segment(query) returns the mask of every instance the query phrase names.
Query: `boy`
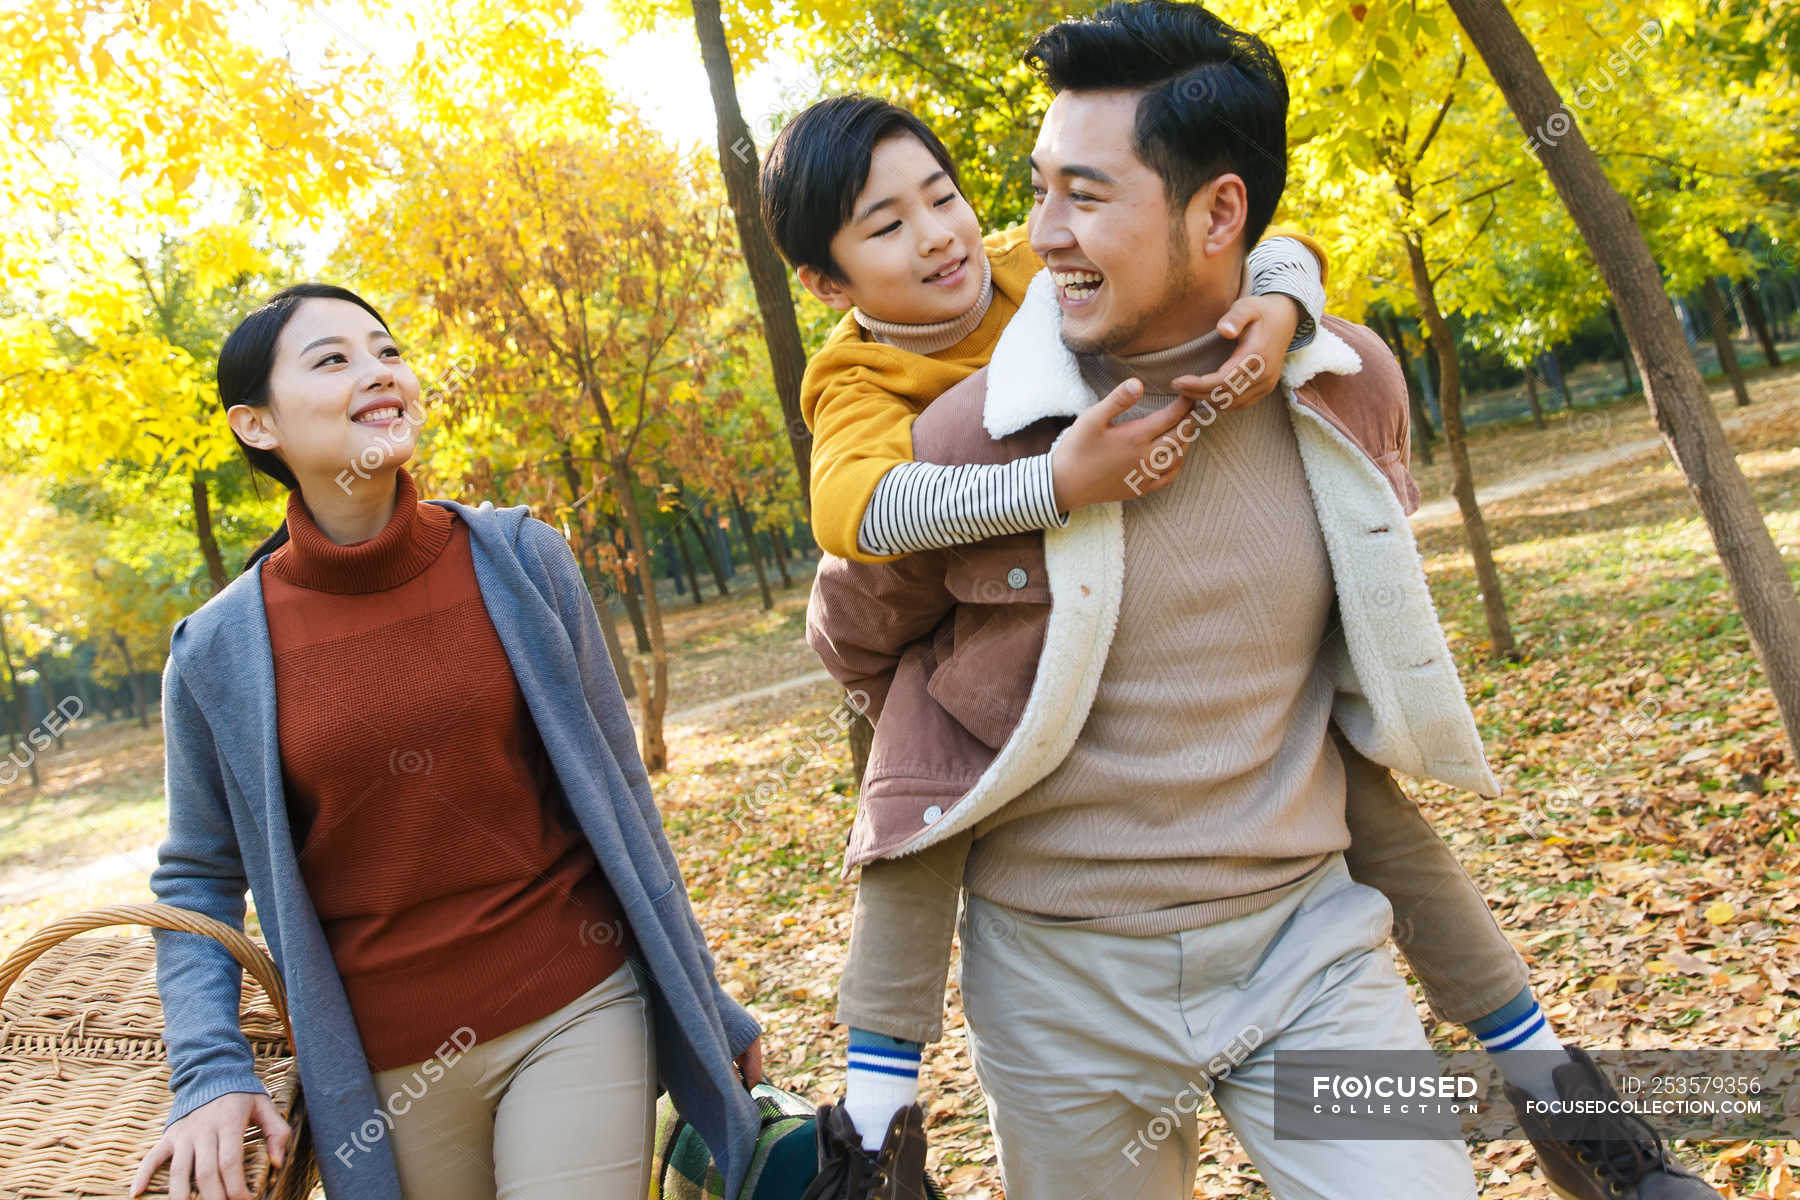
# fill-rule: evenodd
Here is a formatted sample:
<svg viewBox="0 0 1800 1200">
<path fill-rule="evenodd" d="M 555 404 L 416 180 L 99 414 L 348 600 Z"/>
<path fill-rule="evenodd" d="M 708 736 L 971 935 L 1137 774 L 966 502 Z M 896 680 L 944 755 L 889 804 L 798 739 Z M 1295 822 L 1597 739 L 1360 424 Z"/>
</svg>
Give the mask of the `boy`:
<svg viewBox="0 0 1800 1200">
<path fill-rule="evenodd" d="M 829 552 L 867 562 L 1065 523 L 1061 514 L 1081 504 L 1131 498 L 1118 465 L 1143 461 L 1187 410 L 1182 404 L 1122 425 L 1107 424 L 1136 398 L 1128 381 L 1076 419 L 1047 453 L 996 464 L 948 466 L 912 461 L 910 420 L 936 397 L 984 365 L 1038 263 L 1017 230 L 978 243 L 979 229 L 958 192 L 947 152 L 915 117 L 877 101 L 845 96 L 811 108 L 782 131 L 763 170 L 764 214 L 773 237 L 810 292 L 849 314 L 809 366 L 803 404 L 815 431 L 814 508 L 820 542 Z M 1594 1069 L 1564 1052 L 1530 993 L 1523 963 L 1498 929 L 1478 892 L 1387 771 L 1361 756 L 1339 737 L 1347 784 L 1348 860 L 1357 879 L 1386 895 L 1394 910 L 1396 936 L 1438 1013 L 1474 1031 L 1508 1080 L 1512 1099 L 1556 1098 Z M 840 990 L 839 1019 L 852 1027 L 845 1108 L 868 1151 L 878 1149 L 915 1100 L 921 1044 L 940 1035 L 942 995 L 962 863 L 922 855 L 865 866 L 850 961 Z M 1604 1195 L 1605 1175 L 1578 1174 L 1567 1150 L 1545 1147 L 1544 1166 L 1567 1165 L 1554 1179 L 1568 1195 Z M 1254 317 L 1234 307 L 1219 327 L 1226 335 L 1278 328 L 1279 300 Z M 1309 265 L 1296 253 L 1270 274 L 1296 290 Z M 1106 281 L 1058 277 L 1064 292 L 1094 292 Z M 1179 381 L 1190 400 L 1227 372 Z M 1679 1168 L 1657 1148 L 1659 1175 L 1675 1184 Z"/>
<path fill-rule="evenodd" d="M 1074 445 L 1015 464 L 948 468 L 911 461 L 910 420 L 930 401 L 984 364 L 1032 278 L 1042 267 L 1020 225 L 983 239 L 978 220 L 959 190 L 954 165 L 937 137 L 913 115 L 881 100 L 850 94 L 817 103 L 790 122 L 772 147 L 762 172 L 763 214 L 774 240 L 812 294 L 846 315 L 807 366 L 801 410 L 814 434 L 812 501 L 815 536 L 826 552 L 858 561 L 887 561 L 909 552 L 1067 523 L 1061 514 L 1085 503 L 1126 499 L 1151 489 L 1124 480 L 1186 409 L 1182 406 L 1118 429 L 1112 456 L 1077 455 Z M 1250 258 L 1252 292 L 1221 321 L 1221 333 L 1243 339 L 1236 362 L 1261 366 L 1309 343 L 1324 301 L 1324 251 L 1303 234 L 1275 229 Z M 1235 373 L 1229 363 L 1219 373 L 1191 380 L 1193 397 L 1203 396 Z M 853 171 L 860 162 L 863 181 L 850 193 L 815 185 Z M 1238 404 L 1273 389 L 1274 373 L 1261 370 Z"/>
</svg>

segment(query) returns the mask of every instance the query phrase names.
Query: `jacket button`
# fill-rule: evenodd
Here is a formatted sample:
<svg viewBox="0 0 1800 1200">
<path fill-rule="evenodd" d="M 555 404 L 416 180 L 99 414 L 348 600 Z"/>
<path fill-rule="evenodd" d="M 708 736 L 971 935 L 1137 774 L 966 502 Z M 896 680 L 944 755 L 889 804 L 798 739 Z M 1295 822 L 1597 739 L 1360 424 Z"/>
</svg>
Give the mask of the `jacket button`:
<svg viewBox="0 0 1800 1200">
<path fill-rule="evenodd" d="M 943 816 L 943 811 L 941 807 L 937 805 L 931 805 L 923 813 L 923 820 L 926 825 L 933 824 Z"/>
<path fill-rule="evenodd" d="M 1009 587 L 1014 590 L 1024 589 L 1028 581 L 1028 574 L 1023 568 L 1015 567 L 1008 571 L 1006 581 Z"/>
</svg>

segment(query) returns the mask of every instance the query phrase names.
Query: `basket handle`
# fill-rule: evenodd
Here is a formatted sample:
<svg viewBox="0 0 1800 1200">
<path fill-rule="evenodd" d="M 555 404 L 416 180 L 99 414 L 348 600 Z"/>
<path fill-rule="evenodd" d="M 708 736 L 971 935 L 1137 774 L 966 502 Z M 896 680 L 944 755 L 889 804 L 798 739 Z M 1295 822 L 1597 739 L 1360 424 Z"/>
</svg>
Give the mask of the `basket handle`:
<svg viewBox="0 0 1800 1200">
<path fill-rule="evenodd" d="M 291 1045 L 295 1045 L 284 984 L 270 956 L 245 934 L 207 915 L 173 905 L 155 903 L 147 904 L 119 904 L 83 911 L 58 919 L 33 933 L 0 964 L 0 1002 L 31 962 L 56 945 L 74 935 L 115 925 L 139 925 L 209 936 L 220 942 L 245 971 L 261 985 L 281 1019 Z"/>
</svg>

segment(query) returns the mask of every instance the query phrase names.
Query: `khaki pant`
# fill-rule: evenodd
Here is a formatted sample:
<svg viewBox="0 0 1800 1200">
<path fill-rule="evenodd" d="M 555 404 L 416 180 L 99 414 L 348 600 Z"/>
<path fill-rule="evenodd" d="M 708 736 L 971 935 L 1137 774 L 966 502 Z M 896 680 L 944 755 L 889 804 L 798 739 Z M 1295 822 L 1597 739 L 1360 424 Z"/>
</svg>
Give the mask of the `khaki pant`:
<svg viewBox="0 0 1800 1200">
<path fill-rule="evenodd" d="M 376 1092 L 393 1123 L 388 1134 L 406 1200 L 640 1200 L 648 1194 L 657 1081 L 650 1013 L 638 966 L 630 960 L 609 977 L 558 1010 L 498 1037 L 472 1044 L 459 1057 L 397 1067 L 374 1074 Z"/>
<path fill-rule="evenodd" d="M 1393 907 L 1393 937 L 1436 1014 L 1448 1023 L 1465 1024 L 1498 1011 L 1529 984 L 1526 966 L 1496 922 L 1485 899 L 1414 802 L 1389 771 L 1356 752 L 1333 724 L 1330 729 L 1343 757 L 1347 779 L 1346 821 L 1352 837 L 1345 858 L 1353 879 L 1382 893 Z M 1482 804 L 1480 797 L 1466 795 L 1464 803 Z"/>
<path fill-rule="evenodd" d="M 1192 1195 L 1199 1148 L 1197 1118 L 1206 1064 L 1224 1059 L 1237 1063 L 1210 1093 L 1271 1190 L 1284 1200 L 1474 1200 L 1475 1182 L 1466 1147 L 1458 1140 L 1318 1141 L 1276 1138 L 1274 1116 L 1274 1054 L 1278 1049 L 1430 1050 L 1412 1003 L 1386 949 L 1392 910 L 1381 894 L 1352 880 L 1341 858 L 1333 856 L 1309 882 L 1262 911 L 1197 929 L 1161 935 L 1135 936 L 1058 926 L 970 895 L 963 915 L 961 983 L 972 1058 L 987 1101 L 1008 1200 L 1174 1200 Z"/>
</svg>

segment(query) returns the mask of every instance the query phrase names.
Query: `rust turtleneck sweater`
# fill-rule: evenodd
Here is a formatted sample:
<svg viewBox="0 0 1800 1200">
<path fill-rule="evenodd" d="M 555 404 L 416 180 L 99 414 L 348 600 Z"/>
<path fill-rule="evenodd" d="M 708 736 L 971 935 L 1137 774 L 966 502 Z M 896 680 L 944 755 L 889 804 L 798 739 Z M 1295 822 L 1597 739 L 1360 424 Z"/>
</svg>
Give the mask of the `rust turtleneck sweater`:
<svg viewBox="0 0 1800 1200">
<path fill-rule="evenodd" d="M 315 525 L 297 490 L 288 497 L 289 542 L 270 556 L 261 573 L 273 658 L 284 787 L 301 870 L 345 987 L 371 1071 L 425 1060 L 460 1026 L 485 1041 L 545 1015 L 604 979 L 623 962 L 629 934 L 591 847 L 575 823 L 477 586 L 466 525 L 443 506 L 421 503 L 409 473 L 398 471 L 396 510 L 381 532 L 365 542 L 337 546 Z"/>
</svg>

